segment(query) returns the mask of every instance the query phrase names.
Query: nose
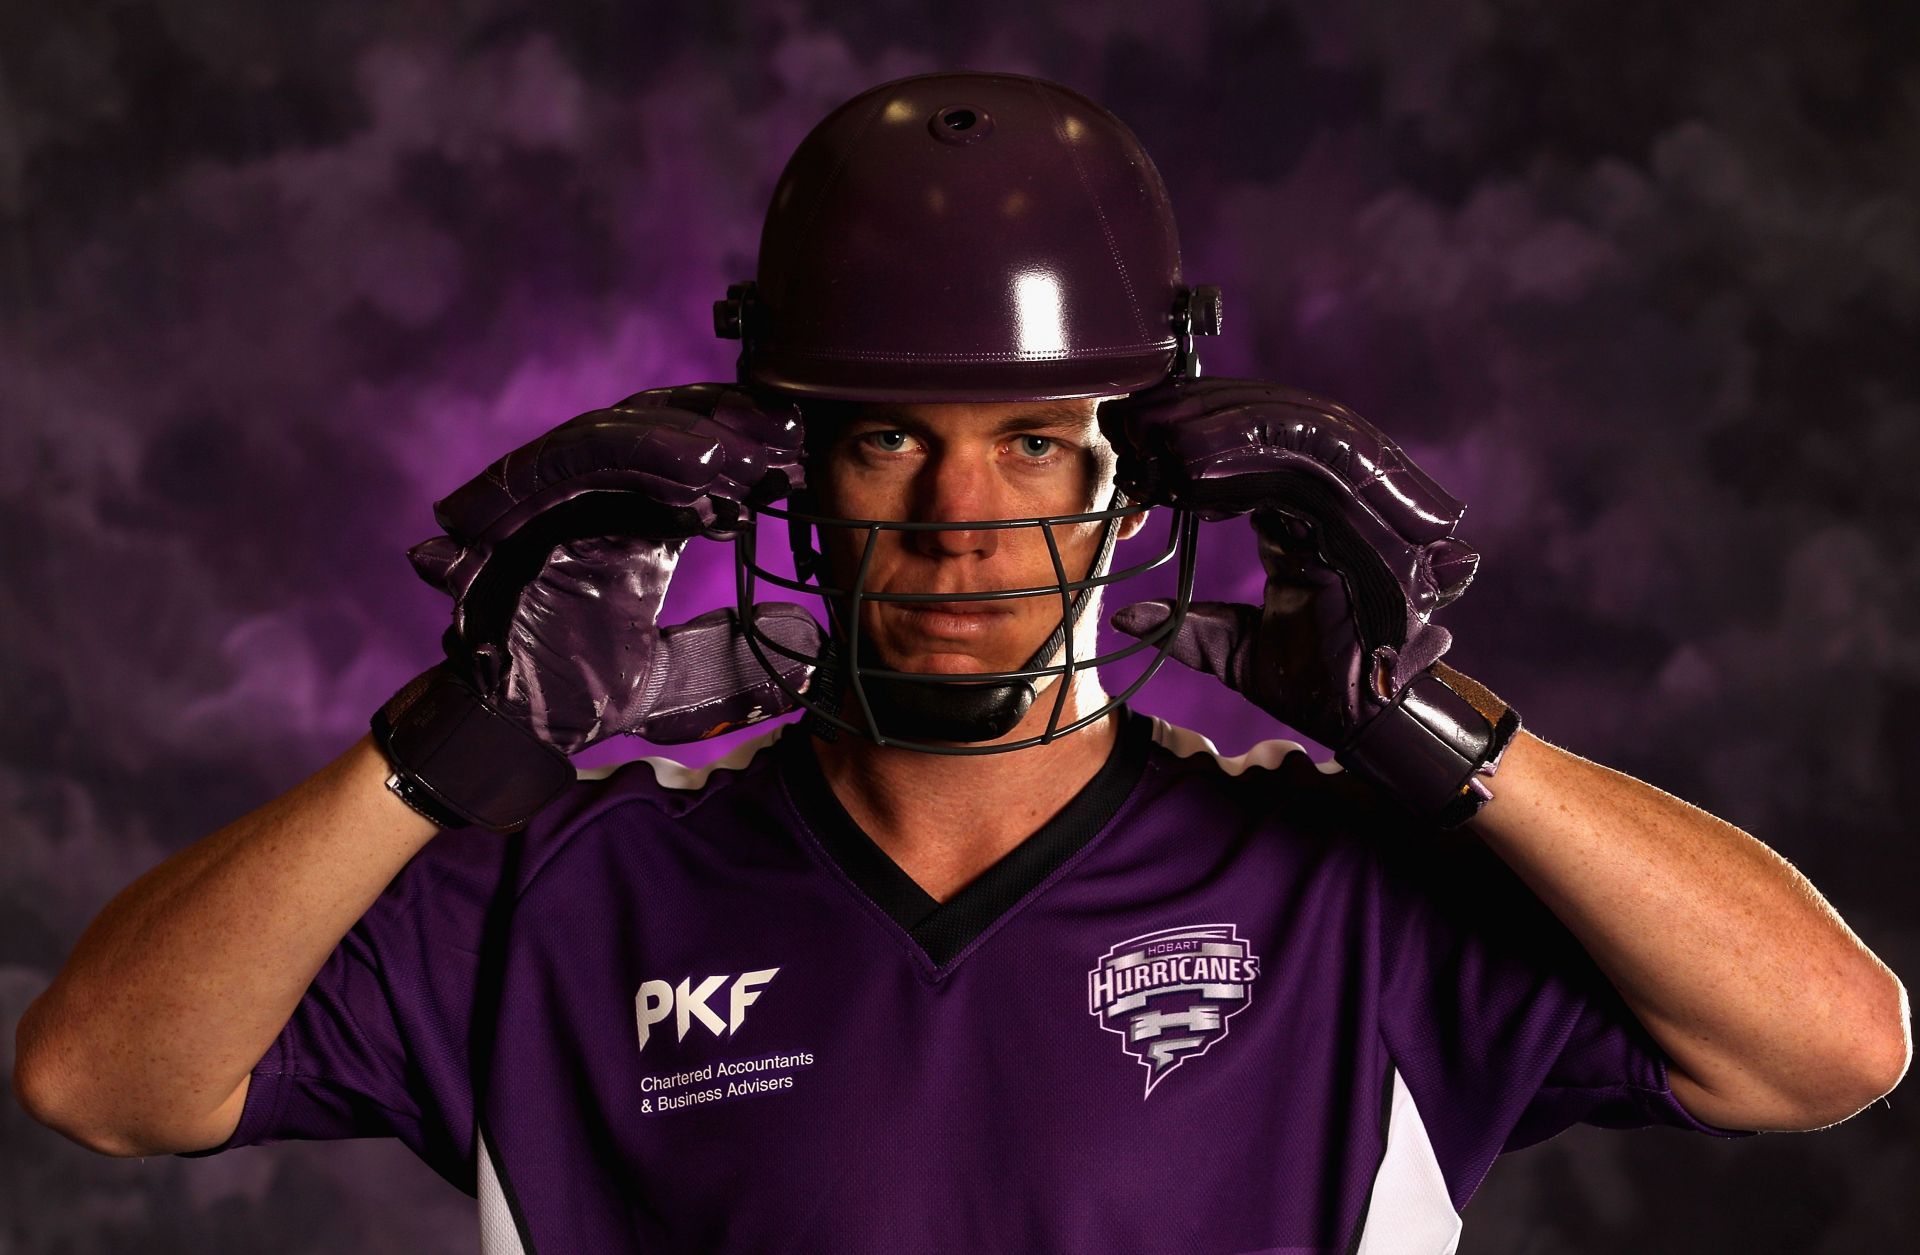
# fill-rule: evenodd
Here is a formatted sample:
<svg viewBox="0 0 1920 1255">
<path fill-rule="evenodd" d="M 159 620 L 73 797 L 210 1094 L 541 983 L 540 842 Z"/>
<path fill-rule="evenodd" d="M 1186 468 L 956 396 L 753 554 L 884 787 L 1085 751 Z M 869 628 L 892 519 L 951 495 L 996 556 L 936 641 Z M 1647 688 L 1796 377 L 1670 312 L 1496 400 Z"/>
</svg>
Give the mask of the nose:
<svg viewBox="0 0 1920 1255">
<path fill-rule="evenodd" d="M 916 486 L 914 521 L 956 524 L 1003 518 L 999 477 L 994 474 L 988 455 L 971 453 L 962 449 L 947 449 L 929 458 Z M 1001 529 L 944 528 L 937 530 L 918 530 L 908 533 L 913 549 L 935 557 L 990 556 L 997 551 Z"/>
</svg>

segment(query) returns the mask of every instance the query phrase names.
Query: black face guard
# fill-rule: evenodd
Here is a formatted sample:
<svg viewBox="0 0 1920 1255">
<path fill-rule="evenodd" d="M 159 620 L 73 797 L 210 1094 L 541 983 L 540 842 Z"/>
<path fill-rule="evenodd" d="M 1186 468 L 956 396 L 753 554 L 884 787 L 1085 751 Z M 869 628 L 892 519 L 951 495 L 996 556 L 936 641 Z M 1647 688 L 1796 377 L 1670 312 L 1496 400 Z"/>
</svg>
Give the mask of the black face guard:
<svg viewBox="0 0 1920 1255">
<path fill-rule="evenodd" d="M 935 523 L 844 519 L 766 504 L 749 510 L 736 539 L 737 610 L 755 656 L 784 692 L 808 712 L 811 730 L 828 738 L 846 731 L 880 745 L 936 754 L 967 755 L 1005 752 L 1050 742 L 1101 719 L 1137 692 L 1162 665 L 1189 607 L 1196 564 L 1198 518 L 1186 510 L 1172 510 L 1166 546 L 1145 562 L 1109 574 L 1119 520 L 1150 508 L 1128 504 L 1091 512 L 1033 518 Z M 1063 612 L 1058 626 L 1019 670 L 954 674 L 900 672 L 874 665 L 863 656 L 859 625 L 863 602 L 989 601 L 1033 596 L 1058 596 Z M 971 531 L 1039 526 L 1052 560 L 1055 583 L 1020 589 L 932 593 L 877 593 L 865 587 L 881 531 Z M 1074 656 L 1074 631 L 1092 600 L 1092 590 L 1158 568 L 1179 554 L 1178 583 L 1171 617 L 1152 633 L 1107 654 L 1084 659 Z M 752 613 L 757 579 L 822 597 L 830 630 L 821 652 L 812 656 L 782 644 L 760 630 Z M 1157 651 L 1138 678 L 1094 712 L 1064 725 L 1061 721 L 1072 676 L 1152 647 Z M 852 589 L 824 586 L 824 560 L 814 541 L 814 527 L 862 529 L 868 534 Z M 1087 579 L 1070 580 L 1051 528 L 1090 522 L 1103 522 L 1101 542 Z M 756 544 L 760 517 L 786 519 L 797 580 L 761 567 Z M 1028 712 L 1047 676 L 1059 676 L 1053 709 L 1043 734 L 1005 743 L 979 744 L 1008 734 Z M 767 651 L 810 665 L 813 679 L 797 690 L 779 674 Z M 864 721 L 855 723 L 842 715 L 850 699 Z M 1064 647 L 1063 662 L 1048 663 Z"/>
</svg>

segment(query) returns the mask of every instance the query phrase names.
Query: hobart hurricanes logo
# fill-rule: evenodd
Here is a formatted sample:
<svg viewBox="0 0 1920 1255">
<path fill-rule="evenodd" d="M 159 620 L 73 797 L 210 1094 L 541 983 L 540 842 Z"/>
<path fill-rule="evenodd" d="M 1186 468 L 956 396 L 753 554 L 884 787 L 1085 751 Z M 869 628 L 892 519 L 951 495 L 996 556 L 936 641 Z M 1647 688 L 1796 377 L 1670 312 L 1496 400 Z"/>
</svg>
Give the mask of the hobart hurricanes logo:
<svg viewBox="0 0 1920 1255">
<path fill-rule="evenodd" d="M 1124 1049 L 1147 1067 L 1146 1094 L 1184 1062 L 1199 1057 L 1227 1033 L 1226 1019 L 1249 1004 L 1251 983 L 1258 977 L 1259 961 L 1229 923 L 1168 928 L 1121 942 L 1098 960 L 1088 977 L 1089 1010 L 1103 1028 L 1121 1035 Z"/>
</svg>

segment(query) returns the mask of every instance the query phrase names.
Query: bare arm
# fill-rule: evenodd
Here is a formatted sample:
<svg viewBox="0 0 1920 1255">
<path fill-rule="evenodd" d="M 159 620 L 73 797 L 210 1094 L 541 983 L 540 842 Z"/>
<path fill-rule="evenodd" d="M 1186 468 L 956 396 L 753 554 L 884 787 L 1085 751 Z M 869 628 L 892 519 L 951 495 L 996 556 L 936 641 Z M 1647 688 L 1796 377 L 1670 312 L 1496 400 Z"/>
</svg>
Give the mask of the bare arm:
<svg viewBox="0 0 1920 1255">
<path fill-rule="evenodd" d="M 1578 937 L 1670 1059 L 1673 1092 L 1695 1117 L 1728 1129 L 1809 1130 L 1843 1120 L 1897 1085 L 1911 1057 L 1909 1014 L 1904 986 L 1849 928 L 1813 886 L 1779 855 L 1743 831 L 1654 787 L 1520 732 L 1495 777 L 1494 796 L 1471 825 Z"/>
<path fill-rule="evenodd" d="M 50 988 L 27 1009 L 18 1027 L 14 1089 L 21 1104 L 40 1121 L 102 1154 L 136 1155 L 205 1148 L 226 1139 L 238 1122 L 250 1073 L 288 1020 L 328 955 L 400 870 L 439 830 L 384 789 L 388 766 L 368 735 L 296 788 L 165 860 L 120 893 L 89 926 Z"/>
</svg>

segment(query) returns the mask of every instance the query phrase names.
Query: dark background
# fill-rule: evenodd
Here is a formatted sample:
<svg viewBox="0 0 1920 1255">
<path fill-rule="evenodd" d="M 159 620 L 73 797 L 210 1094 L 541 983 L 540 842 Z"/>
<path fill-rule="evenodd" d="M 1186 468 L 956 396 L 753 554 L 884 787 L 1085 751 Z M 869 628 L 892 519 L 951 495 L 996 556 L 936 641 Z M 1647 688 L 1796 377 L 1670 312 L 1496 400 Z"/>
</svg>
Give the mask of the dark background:
<svg viewBox="0 0 1920 1255">
<path fill-rule="evenodd" d="M 1444 613 L 1456 664 L 1513 702 L 1540 736 L 1662 787 L 1747 829 L 1805 872 L 1874 951 L 1911 979 L 1920 947 L 1912 912 L 1916 785 L 1920 472 L 1920 8 L 1858 3 L 1248 3 L 686 4 L 78 3 L 0 7 L 0 815 L 0 1009 L 9 1069 L 14 1025 L 97 911 L 140 872 L 311 772 L 361 734 L 369 711 L 434 657 L 446 606 L 411 575 L 402 550 L 433 531 L 428 503 L 539 430 L 640 388 L 730 375 L 733 345 L 711 338 L 709 303 L 751 270 L 760 217 L 785 155 L 829 108 L 879 80 L 939 68 L 999 69 L 1055 77 L 1113 108 L 1155 153 L 1181 215 L 1189 279 L 1226 289 L 1226 335 L 1206 348 L 1210 373 L 1268 376 L 1348 401 L 1469 506 L 1461 532 L 1485 554 L 1475 587 Z M 1468 1211 L 1464 1251 L 1892 1250 L 1917 1229 L 1918 1123 L 1902 1091 L 1836 1130 L 1725 1143 L 1678 1132 L 1578 1130 L 1500 1161 Z M 16 1251 L 467 1251 L 476 1245 L 471 1205 L 393 1143 L 291 1144 L 199 1160 L 98 1158 L 32 1123 L 0 1105 L 0 1247 Z M 1166 675 L 1140 704 L 1210 733 L 1229 753 L 1286 731 L 1222 690 Z M 1257 592 L 1240 540 L 1215 527 L 1203 579 L 1215 597 Z M 721 600 L 727 567 L 709 552 L 676 588 L 674 618 Z M 629 741 L 595 760 L 660 751 Z"/>
</svg>

